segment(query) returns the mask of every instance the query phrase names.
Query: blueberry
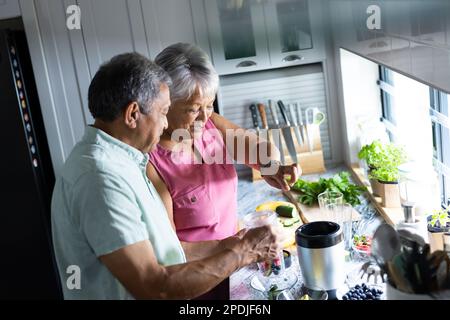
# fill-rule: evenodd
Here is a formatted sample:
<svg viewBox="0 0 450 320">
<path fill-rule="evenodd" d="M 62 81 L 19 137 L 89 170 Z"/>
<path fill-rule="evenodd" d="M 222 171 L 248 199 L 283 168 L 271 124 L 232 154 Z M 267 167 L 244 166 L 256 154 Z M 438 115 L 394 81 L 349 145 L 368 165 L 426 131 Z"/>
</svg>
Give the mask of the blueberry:
<svg viewBox="0 0 450 320">
<path fill-rule="evenodd" d="M 368 288 L 367 287 L 367 286 L 364 282 L 361 287 L 364 289 Z"/>
<path fill-rule="evenodd" d="M 360 289 L 360 285 L 357 285 L 353 288 L 357 289 Z"/>
<path fill-rule="evenodd" d="M 342 300 L 348 300 L 348 296 L 346 295 L 345 294 L 342 298 Z"/>
<path fill-rule="evenodd" d="M 367 299 L 373 299 L 373 297 L 372 292 L 371 294 L 370 292 L 366 294 Z"/>
<path fill-rule="evenodd" d="M 373 288 L 372 287 L 371 291 L 373 295 L 376 295 L 377 293 L 377 289 Z"/>
<path fill-rule="evenodd" d="M 384 292 L 382 290 L 378 289 L 376 291 L 378 294 L 382 294 Z"/>
<path fill-rule="evenodd" d="M 367 295 L 366 297 L 366 294 L 363 293 L 359 296 L 363 299 L 366 299 Z"/>
</svg>

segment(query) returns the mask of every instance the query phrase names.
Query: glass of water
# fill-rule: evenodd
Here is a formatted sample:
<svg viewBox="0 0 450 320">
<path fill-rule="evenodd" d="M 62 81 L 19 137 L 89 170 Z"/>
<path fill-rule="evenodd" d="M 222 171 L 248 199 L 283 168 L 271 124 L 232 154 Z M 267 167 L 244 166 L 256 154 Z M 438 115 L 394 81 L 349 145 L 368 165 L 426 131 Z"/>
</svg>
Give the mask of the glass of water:
<svg viewBox="0 0 450 320">
<path fill-rule="evenodd" d="M 346 203 L 342 203 L 340 204 L 326 204 L 325 211 L 327 212 L 330 221 L 338 223 L 342 229 L 344 238 L 345 250 L 349 251 L 352 246 L 352 214 L 354 209 L 350 204 Z"/>
</svg>

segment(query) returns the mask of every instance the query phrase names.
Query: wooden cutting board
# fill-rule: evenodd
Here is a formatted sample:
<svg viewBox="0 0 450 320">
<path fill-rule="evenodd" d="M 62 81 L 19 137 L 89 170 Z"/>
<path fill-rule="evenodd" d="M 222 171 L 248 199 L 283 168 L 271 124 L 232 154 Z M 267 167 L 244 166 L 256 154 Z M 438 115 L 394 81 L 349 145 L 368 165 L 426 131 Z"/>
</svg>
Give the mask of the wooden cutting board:
<svg viewBox="0 0 450 320">
<path fill-rule="evenodd" d="M 307 206 L 297 201 L 300 194 L 298 192 L 290 190 L 291 191 L 283 191 L 283 194 L 288 197 L 289 201 L 295 205 L 303 222 L 303 223 L 307 223 L 317 221 L 322 221 L 327 218 L 323 211 L 322 213 L 317 203 L 313 206 Z M 352 220 L 355 221 L 360 220 L 360 214 L 353 208 L 352 216 Z"/>
</svg>

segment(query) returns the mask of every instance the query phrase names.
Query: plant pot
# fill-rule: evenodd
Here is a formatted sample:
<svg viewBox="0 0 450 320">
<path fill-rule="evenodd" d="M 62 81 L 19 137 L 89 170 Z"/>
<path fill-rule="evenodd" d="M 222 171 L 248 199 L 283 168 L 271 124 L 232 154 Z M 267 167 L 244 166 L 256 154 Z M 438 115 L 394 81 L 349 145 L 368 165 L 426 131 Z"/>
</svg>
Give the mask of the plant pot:
<svg viewBox="0 0 450 320">
<path fill-rule="evenodd" d="M 434 227 L 428 226 L 428 236 L 430 247 L 430 252 L 433 252 L 437 250 L 444 250 L 444 246 L 443 237 L 444 233 L 449 232 L 450 228 L 448 227 Z"/>
<path fill-rule="evenodd" d="M 375 196 L 380 197 L 381 195 L 381 184 L 377 181 L 379 180 L 373 179 L 369 179 L 370 185 L 371 185 L 372 193 Z"/>
<path fill-rule="evenodd" d="M 382 199 L 382 206 L 388 208 L 397 208 L 401 206 L 400 202 L 400 198 L 398 182 L 385 182 L 377 180 L 380 185 L 380 195 Z"/>
</svg>

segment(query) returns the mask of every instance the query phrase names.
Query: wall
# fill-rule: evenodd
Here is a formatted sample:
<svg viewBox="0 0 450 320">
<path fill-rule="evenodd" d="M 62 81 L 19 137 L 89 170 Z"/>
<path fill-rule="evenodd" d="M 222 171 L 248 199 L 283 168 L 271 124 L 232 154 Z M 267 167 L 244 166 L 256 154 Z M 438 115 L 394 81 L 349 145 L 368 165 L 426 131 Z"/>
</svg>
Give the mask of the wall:
<svg viewBox="0 0 450 320">
<path fill-rule="evenodd" d="M 90 81 L 101 63 L 118 53 L 136 51 L 153 58 L 165 45 L 181 41 L 196 43 L 189 0 L 152 0 L 146 1 L 130 0 L 20 0 L 20 7 L 31 55 L 54 169 L 57 176 L 75 143 L 81 139 L 86 125 L 93 122 L 87 106 L 87 92 Z M 81 11 L 81 30 L 68 30 L 66 26 L 66 8 L 72 4 L 79 4 Z"/>
</svg>

